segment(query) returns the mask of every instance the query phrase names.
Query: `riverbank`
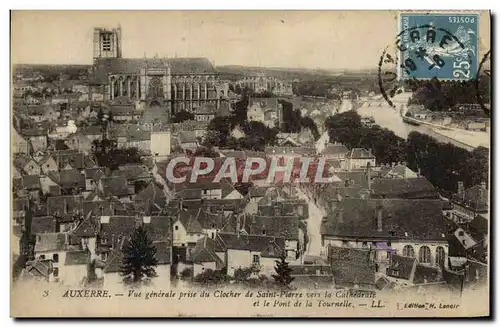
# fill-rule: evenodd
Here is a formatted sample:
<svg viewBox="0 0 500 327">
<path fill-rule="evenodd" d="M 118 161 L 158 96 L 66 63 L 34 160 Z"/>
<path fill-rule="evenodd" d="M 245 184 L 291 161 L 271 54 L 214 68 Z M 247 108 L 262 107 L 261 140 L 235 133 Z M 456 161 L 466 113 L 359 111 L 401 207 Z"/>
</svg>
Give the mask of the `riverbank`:
<svg viewBox="0 0 500 327">
<path fill-rule="evenodd" d="M 480 132 L 462 131 L 447 131 L 428 124 L 424 124 L 418 121 L 419 125 L 408 124 L 404 122 L 399 112 L 387 104 L 384 99 L 369 99 L 361 107 L 357 109 L 358 114 L 363 117 L 373 117 L 376 124 L 382 127 L 393 131 L 399 137 L 406 139 L 410 133 L 415 131 L 424 134 L 428 135 L 443 143 L 450 143 L 454 145 L 470 151 L 479 146 L 484 146 L 489 148 L 489 137 L 488 133 Z M 482 133 L 483 135 L 476 133 Z"/>
</svg>

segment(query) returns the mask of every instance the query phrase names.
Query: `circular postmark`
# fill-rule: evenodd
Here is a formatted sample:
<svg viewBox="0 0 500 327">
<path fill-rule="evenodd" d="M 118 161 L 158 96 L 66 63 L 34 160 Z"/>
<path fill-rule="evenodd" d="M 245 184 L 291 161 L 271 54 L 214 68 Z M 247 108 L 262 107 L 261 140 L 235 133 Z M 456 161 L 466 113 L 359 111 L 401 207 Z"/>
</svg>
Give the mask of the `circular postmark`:
<svg viewBox="0 0 500 327">
<path fill-rule="evenodd" d="M 378 84 L 381 94 L 387 103 L 395 109 L 405 106 L 404 97 L 398 98 L 399 94 L 403 93 L 406 89 L 416 90 L 423 87 L 430 88 L 429 92 L 440 92 L 439 81 L 454 82 L 472 81 L 474 77 L 470 69 L 478 66 L 474 63 L 476 48 L 468 44 L 463 37 L 459 37 L 446 28 L 438 27 L 434 24 L 423 24 L 417 26 L 407 27 L 396 36 L 395 47 L 391 52 L 389 45 L 385 48 L 379 60 L 378 67 Z"/>
<path fill-rule="evenodd" d="M 478 71 L 476 75 L 475 81 L 476 97 L 478 103 L 484 111 L 486 115 L 491 116 L 490 102 L 491 92 L 491 76 L 490 55 L 490 49 L 483 57 L 479 65 Z"/>
</svg>

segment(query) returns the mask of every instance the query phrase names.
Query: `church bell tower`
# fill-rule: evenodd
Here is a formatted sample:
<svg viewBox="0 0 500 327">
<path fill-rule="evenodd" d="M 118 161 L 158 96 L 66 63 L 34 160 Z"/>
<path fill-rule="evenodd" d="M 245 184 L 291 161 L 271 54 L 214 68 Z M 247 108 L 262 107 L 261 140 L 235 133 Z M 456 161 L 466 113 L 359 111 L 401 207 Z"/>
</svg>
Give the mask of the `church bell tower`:
<svg viewBox="0 0 500 327">
<path fill-rule="evenodd" d="M 122 35 L 120 26 L 116 27 L 118 28 L 108 29 L 98 27 L 94 28 L 93 39 L 93 57 L 94 61 L 101 58 L 122 58 L 122 50 L 121 37 Z"/>
</svg>

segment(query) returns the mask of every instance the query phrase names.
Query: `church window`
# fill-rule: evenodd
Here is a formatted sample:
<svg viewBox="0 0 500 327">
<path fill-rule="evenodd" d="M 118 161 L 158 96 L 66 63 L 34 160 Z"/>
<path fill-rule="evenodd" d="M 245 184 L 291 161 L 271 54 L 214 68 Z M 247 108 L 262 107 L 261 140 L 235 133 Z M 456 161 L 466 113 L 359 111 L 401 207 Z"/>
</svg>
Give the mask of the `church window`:
<svg viewBox="0 0 500 327">
<path fill-rule="evenodd" d="M 111 34 L 107 33 L 105 34 L 103 34 L 103 38 L 102 47 L 103 51 L 111 51 Z"/>
<path fill-rule="evenodd" d="M 445 263 L 445 251 L 443 247 L 439 246 L 436 250 L 436 264 L 440 266 L 441 267 L 443 267 Z"/>
<path fill-rule="evenodd" d="M 410 245 L 406 245 L 405 247 L 404 245 L 403 252 L 403 256 L 410 257 L 414 257 L 415 255 L 413 247 Z"/>
<path fill-rule="evenodd" d="M 429 247 L 427 246 L 422 246 L 419 251 L 419 262 L 422 263 L 430 263 L 431 261 L 431 252 Z"/>
</svg>

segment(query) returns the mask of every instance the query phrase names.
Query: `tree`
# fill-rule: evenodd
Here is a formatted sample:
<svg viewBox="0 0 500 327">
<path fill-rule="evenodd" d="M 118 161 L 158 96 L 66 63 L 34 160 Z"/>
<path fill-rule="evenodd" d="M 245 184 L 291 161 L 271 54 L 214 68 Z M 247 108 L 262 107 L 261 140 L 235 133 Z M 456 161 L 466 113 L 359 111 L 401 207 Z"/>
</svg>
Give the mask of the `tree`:
<svg viewBox="0 0 500 327">
<path fill-rule="evenodd" d="M 274 278 L 276 284 L 280 286 L 281 287 L 285 288 L 289 287 L 289 284 L 295 279 L 291 275 L 292 270 L 289 266 L 289 264 L 286 260 L 286 256 L 283 254 L 280 259 L 275 261 L 276 262 L 275 269 L 276 274 L 271 276 Z"/>
<path fill-rule="evenodd" d="M 189 112 L 185 110 L 181 110 L 173 115 L 172 119 L 173 123 L 178 123 L 189 120 L 194 120 L 194 114 Z"/>
<path fill-rule="evenodd" d="M 152 278 L 157 276 L 155 269 L 158 263 L 157 259 L 155 257 L 157 250 L 144 227 L 142 226 L 136 228 L 133 233 L 129 243 L 123 250 L 123 258 L 121 263 L 120 272 L 124 283 L 138 284 L 142 281 L 144 277 Z"/>
<path fill-rule="evenodd" d="M 58 139 L 60 140 L 56 140 L 55 145 L 55 149 L 58 150 L 65 150 L 69 149 L 69 148 L 65 142 L 66 141 L 62 140 Z"/>
<path fill-rule="evenodd" d="M 195 276 L 193 281 L 196 283 L 206 285 L 214 285 L 222 283 L 226 281 L 227 279 L 227 275 L 222 271 L 218 270 L 206 269 L 201 273 Z"/>
</svg>

